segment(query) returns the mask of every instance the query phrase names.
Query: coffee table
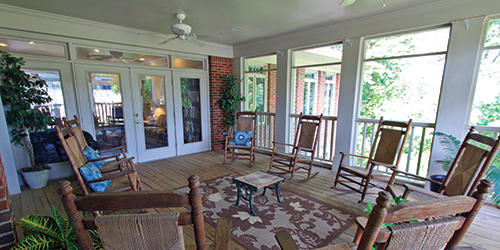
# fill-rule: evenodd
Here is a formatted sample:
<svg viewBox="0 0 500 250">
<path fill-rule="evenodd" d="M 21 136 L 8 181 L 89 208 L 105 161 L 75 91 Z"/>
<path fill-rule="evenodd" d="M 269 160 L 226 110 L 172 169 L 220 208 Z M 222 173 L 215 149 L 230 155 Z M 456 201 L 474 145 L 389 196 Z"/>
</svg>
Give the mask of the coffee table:
<svg viewBox="0 0 500 250">
<path fill-rule="evenodd" d="M 237 200 L 234 206 L 238 206 L 241 198 L 249 202 L 251 212 L 254 216 L 258 216 L 254 211 L 252 198 L 254 193 L 258 193 L 259 189 L 265 188 L 262 195 L 265 195 L 265 193 L 268 188 L 276 191 L 277 198 L 278 202 L 283 203 L 280 198 L 279 193 L 279 184 L 286 179 L 283 177 L 267 173 L 261 171 L 257 172 L 243 176 L 238 177 L 233 179 L 233 183 L 235 183 L 237 187 Z"/>
</svg>

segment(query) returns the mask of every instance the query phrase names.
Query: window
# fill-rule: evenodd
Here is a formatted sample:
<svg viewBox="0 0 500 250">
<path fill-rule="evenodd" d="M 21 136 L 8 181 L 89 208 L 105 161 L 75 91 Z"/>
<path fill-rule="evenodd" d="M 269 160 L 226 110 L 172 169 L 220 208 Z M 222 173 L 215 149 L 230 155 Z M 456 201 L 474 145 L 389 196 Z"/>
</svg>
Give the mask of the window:
<svg viewBox="0 0 500 250">
<path fill-rule="evenodd" d="M 244 96 L 246 100 L 245 103 L 245 110 L 254 110 L 271 112 L 275 112 L 276 99 L 276 55 L 272 55 L 268 56 L 265 56 L 253 58 L 245 59 L 245 81 Z"/>
<path fill-rule="evenodd" d="M 407 120 L 411 118 L 415 121 L 431 123 L 435 122 L 443 74 L 450 31 L 449 27 L 400 35 L 365 40 L 365 51 L 363 80 L 361 88 L 361 99 L 359 117 L 364 118 L 379 119 L 382 115 L 385 119 L 396 120 Z"/>
<path fill-rule="evenodd" d="M 25 40 L 27 41 L 0 38 L 0 46 L 1 50 L 6 52 L 13 53 L 29 55 L 40 56 L 52 57 L 59 58 L 67 58 L 66 46 L 62 44 L 50 43 L 46 43 L 37 41 L 33 41 Z"/>
<path fill-rule="evenodd" d="M 294 106 L 293 112 L 297 114 L 301 112 L 305 114 L 318 114 L 322 113 L 329 116 L 337 116 L 338 93 L 340 84 L 340 76 L 342 53 L 342 45 L 337 44 L 321 47 L 294 51 L 292 54 L 293 59 L 294 81 L 294 98 L 293 102 Z"/>
<path fill-rule="evenodd" d="M 23 69 L 26 73 L 32 76 L 37 76 L 47 82 L 48 87 L 47 91 L 52 100 L 51 102 L 47 104 L 42 106 L 37 106 L 33 108 L 40 110 L 48 116 L 56 118 L 61 118 L 66 117 L 66 109 L 64 103 L 63 92 L 61 84 L 60 72 L 56 70 L 41 70 Z"/>
<path fill-rule="evenodd" d="M 479 71 L 469 123 L 473 125 L 491 126 L 500 127 L 500 18 L 489 22 Z"/>
<path fill-rule="evenodd" d="M 155 66 L 168 67 L 168 62 L 167 57 L 163 56 L 158 56 L 142 54 L 128 52 L 124 52 L 119 50 L 96 48 L 76 47 L 77 59 L 85 60 L 89 60 L 112 63 L 118 64 L 135 65 L 144 65 Z"/>
</svg>

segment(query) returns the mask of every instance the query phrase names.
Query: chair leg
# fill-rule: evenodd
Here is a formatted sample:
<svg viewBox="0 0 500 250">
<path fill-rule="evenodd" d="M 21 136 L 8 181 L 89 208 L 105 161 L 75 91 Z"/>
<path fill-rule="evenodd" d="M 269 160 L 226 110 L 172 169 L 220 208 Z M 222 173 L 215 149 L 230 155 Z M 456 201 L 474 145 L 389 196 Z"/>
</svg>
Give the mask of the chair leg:
<svg viewBox="0 0 500 250">
<path fill-rule="evenodd" d="M 362 183 L 363 184 L 362 189 L 363 187 L 363 192 L 362 192 L 360 201 L 357 202 L 360 203 L 364 200 L 364 199 L 366 195 L 369 185 L 370 181 L 370 178 L 369 178 L 362 180 L 361 184 Z"/>
<path fill-rule="evenodd" d="M 335 188 L 338 182 L 340 175 L 341 169 L 340 165 L 337 171 L 336 177 L 335 179 L 333 188 Z"/>
</svg>

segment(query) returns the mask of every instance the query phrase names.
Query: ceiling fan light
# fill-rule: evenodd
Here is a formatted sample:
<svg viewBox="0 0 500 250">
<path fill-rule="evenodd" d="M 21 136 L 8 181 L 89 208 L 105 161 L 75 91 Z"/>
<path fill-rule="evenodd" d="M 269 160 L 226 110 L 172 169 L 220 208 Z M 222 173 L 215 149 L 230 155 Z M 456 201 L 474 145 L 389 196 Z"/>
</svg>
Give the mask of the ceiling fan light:
<svg viewBox="0 0 500 250">
<path fill-rule="evenodd" d="M 233 27 L 232 30 L 237 32 L 242 30 L 242 28 L 240 27 Z"/>
</svg>

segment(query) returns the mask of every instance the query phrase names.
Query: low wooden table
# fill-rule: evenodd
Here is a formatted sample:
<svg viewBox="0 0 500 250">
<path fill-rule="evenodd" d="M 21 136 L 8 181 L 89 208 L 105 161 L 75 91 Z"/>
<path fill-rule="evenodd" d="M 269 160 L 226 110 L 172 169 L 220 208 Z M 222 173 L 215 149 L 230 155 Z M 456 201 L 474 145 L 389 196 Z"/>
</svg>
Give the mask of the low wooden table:
<svg viewBox="0 0 500 250">
<path fill-rule="evenodd" d="M 261 172 L 257 172 L 236 178 L 233 178 L 233 183 L 235 183 L 237 187 L 237 200 L 234 206 L 238 206 L 241 198 L 249 202 L 251 212 L 254 216 L 258 215 L 254 212 L 252 198 L 254 193 L 258 193 L 258 190 L 264 188 L 262 195 L 265 195 L 267 188 L 276 190 L 276 193 L 278 202 L 283 203 L 280 198 L 279 193 L 279 184 L 285 180 L 285 178 L 280 176 L 274 175 L 260 171 Z"/>
</svg>

